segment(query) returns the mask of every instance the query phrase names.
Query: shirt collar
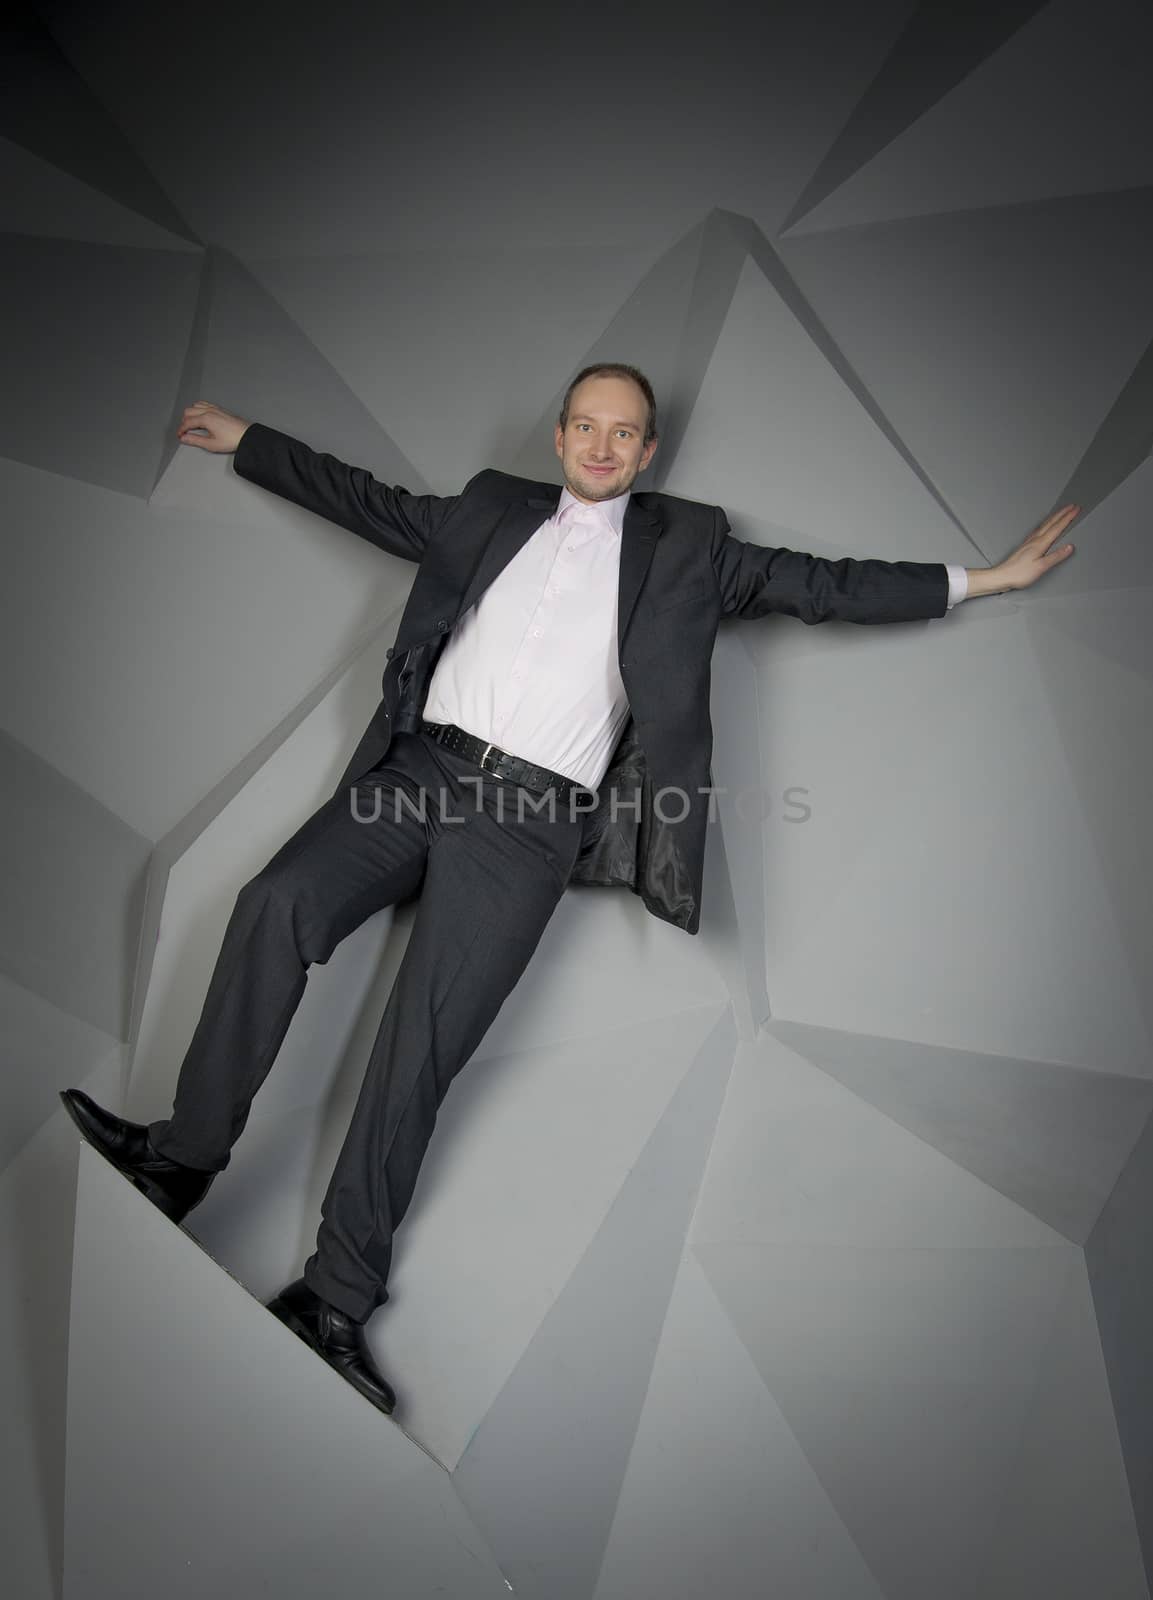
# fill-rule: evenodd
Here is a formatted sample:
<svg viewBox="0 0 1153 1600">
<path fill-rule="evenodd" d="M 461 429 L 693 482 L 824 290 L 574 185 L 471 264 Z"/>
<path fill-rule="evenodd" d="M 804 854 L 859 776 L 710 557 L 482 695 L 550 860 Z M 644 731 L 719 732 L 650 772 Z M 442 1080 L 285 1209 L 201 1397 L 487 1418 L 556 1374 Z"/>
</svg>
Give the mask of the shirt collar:
<svg viewBox="0 0 1153 1600">
<path fill-rule="evenodd" d="M 569 505 L 578 507 L 585 512 L 599 513 L 599 519 L 607 522 L 617 534 L 622 532 L 626 507 L 632 491 L 626 491 L 620 495 L 608 500 L 599 502 L 595 505 L 589 505 L 572 494 L 567 485 L 562 488 L 555 516 L 559 519 Z"/>
</svg>

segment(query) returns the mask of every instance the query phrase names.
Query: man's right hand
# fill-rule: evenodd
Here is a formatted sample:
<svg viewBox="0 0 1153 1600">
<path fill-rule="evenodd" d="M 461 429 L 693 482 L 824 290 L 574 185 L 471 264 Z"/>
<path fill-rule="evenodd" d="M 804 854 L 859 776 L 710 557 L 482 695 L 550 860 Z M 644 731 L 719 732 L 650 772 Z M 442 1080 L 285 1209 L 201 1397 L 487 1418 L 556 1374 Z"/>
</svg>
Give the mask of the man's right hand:
<svg viewBox="0 0 1153 1600">
<path fill-rule="evenodd" d="M 247 420 L 234 415 L 209 402 L 198 401 L 184 408 L 178 432 L 180 442 L 196 446 L 212 453 L 234 453 L 244 432 L 250 424 Z"/>
</svg>

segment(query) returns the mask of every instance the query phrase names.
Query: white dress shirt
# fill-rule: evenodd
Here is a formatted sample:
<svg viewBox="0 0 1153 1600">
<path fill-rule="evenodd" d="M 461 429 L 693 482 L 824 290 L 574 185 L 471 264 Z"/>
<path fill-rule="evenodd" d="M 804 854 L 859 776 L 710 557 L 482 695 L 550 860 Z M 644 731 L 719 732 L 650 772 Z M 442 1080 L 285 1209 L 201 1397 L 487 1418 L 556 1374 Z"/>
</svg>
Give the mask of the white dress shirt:
<svg viewBox="0 0 1153 1600">
<path fill-rule="evenodd" d="M 428 722 L 451 723 L 511 753 L 596 789 L 607 769 L 629 710 L 618 661 L 617 606 L 621 536 L 629 492 L 594 505 L 587 505 L 563 487 L 555 514 L 546 520 L 456 624 L 439 657 L 431 679 L 423 715 Z M 948 610 L 968 593 L 965 567 L 949 563 Z"/>
</svg>

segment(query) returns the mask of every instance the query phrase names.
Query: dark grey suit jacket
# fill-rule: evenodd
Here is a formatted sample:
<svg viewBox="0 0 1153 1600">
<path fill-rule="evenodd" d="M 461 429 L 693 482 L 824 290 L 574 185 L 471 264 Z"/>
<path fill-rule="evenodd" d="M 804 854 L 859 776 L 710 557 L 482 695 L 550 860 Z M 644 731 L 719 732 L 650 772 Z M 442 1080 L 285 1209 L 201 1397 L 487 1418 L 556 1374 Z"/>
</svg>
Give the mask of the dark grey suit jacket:
<svg viewBox="0 0 1153 1600">
<path fill-rule="evenodd" d="M 820 557 L 780 547 L 765 547 L 734 538 L 722 508 L 658 492 L 633 490 L 627 503 L 619 557 L 618 660 L 631 711 L 584 827 L 582 846 L 570 882 L 630 887 L 650 912 L 694 935 L 698 930 L 711 767 L 710 660 L 719 621 L 784 613 L 810 624 L 831 620 L 876 624 L 942 617 L 947 610 L 948 578 L 944 563 Z M 561 486 L 485 468 L 455 496 L 412 495 L 266 424 L 252 423 L 232 459 L 237 474 L 342 526 L 393 554 L 420 563 L 383 675 L 383 697 L 337 786 L 337 793 L 381 761 L 395 732 L 419 728 L 433 668 L 449 631 L 559 503 Z"/>
</svg>

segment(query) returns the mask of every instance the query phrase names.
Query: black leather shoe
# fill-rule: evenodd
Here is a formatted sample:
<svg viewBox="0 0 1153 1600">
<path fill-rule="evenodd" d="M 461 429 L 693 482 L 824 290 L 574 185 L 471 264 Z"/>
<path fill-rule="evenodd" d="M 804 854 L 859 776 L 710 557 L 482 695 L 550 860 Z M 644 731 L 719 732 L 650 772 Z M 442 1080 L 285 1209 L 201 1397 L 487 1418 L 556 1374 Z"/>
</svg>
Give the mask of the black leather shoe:
<svg viewBox="0 0 1153 1600">
<path fill-rule="evenodd" d="M 376 1367 L 366 1345 L 363 1325 L 320 1297 L 301 1278 L 291 1283 L 267 1304 L 267 1308 L 378 1408 L 391 1415 L 396 1403 L 394 1391 Z"/>
<path fill-rule="evenodd" d="M 179 1223 L 190 1210 L 202 1200 L 217 1172 L 196 1169 L 164 1157 L 152 1147 L 146 1126 L 128 1121 L 107 1111 L 81 1090 L 68 1089 L 60 1092 L 60 1097 L 69 1114 L 87 1140 L 173 1221 Z"/>
</svg>

